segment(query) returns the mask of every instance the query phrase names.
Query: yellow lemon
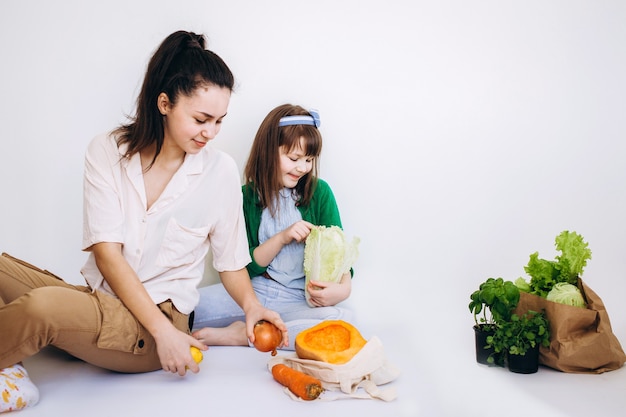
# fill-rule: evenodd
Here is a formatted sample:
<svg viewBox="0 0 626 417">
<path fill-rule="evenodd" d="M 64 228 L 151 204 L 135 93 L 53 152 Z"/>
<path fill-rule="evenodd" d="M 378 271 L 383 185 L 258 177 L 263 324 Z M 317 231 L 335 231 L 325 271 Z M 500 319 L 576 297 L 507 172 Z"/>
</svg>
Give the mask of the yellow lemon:
<svg viewBox="0 0 626 417">
<path fill-rule="evenodd" d="M 202 351 L 194 346 L 191 346 L 190 348 L 191 354 L 195 362 L 199 364 L 203 359 L 203 355 Z"/>
</svg>

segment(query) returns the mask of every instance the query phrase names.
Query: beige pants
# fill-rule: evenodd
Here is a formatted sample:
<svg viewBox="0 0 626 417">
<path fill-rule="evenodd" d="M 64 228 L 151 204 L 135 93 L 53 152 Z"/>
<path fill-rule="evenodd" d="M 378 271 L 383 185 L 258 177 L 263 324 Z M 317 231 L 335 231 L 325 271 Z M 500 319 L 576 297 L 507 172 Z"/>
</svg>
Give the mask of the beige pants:
<svg viewBox="0 0 626 417">
<path fill-rule="evenodd" d="M 36 353 L 46 346 L 51 345 L 91 364 L 114 371 L 131 373 L 153 371 L 161 368 L 154 339 L 118 299 L 98 291 L 92 293 L 89 287 L 71 285 L 49 272 L 3 253 L 0 257 L 0 369 L 11 366 Z M 177 311 L 171 302 L 167 301 L 158 306 L 179 330 L 189 333 L 188 316 Z"/>
</svg>

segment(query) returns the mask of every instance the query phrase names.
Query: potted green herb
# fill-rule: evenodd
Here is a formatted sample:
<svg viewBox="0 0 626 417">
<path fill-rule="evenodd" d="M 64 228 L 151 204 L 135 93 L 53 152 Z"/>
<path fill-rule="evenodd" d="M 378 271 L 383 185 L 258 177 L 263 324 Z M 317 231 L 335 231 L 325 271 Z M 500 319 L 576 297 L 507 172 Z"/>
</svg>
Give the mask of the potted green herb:
<svg viewBox="0 0 626 417">
<path fill-rule="evenodd" d="M 539 347 L 542 345 L 548 347 L 550 342 L 549 324 L 544 312 L 529 311 L 520 317 L 516 314 L 512 314 L 508 320 L 500 321 L 495 329 L 493 335 L 487 336 L 487 346 L 493 349 L 496 355 L 500 358 L 505 358 L 510 371 L 518 373 L 532 373 L 537 372 L 539 360 Z"/>
<path fill-rule="evenodd" d="M 508 321 L 519 300 L 520 296 L 519 290 L 515 284 L 510 281 L 506 281 L 502 278 L 488 278 L 485 282 L 481 283 L 478 289 L 470 295 L 469 311 L 474 315 L 475 324 L 473 327 L 475 333 L 476 353 L 476 359 L 478 363 L 487 364 L 495 363 L 498 364 L 503 364 L 503 359 L 494 350 L 487 345 L 487 338 L 493 334 L 498 327 L 499 323 Z"/>
</svg>

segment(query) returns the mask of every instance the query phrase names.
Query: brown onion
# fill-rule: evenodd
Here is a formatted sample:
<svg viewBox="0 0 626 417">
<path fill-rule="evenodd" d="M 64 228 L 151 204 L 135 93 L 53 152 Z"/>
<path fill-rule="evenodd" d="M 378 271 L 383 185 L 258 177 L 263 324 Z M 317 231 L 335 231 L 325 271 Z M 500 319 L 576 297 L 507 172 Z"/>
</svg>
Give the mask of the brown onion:
<svg viewBox="0 0 626 417">
<path fill-rule="evenodd" d="M 282 332 L 273 324 L 265 320 L 261 320 L 255 324 L 254 329 L 255 341 L 253 343 L 256 349 L 262 352 L 272 352 L 271 355 L 274 356 L 278 353 L 276 351 L 282 340 Z"/>
</svg>

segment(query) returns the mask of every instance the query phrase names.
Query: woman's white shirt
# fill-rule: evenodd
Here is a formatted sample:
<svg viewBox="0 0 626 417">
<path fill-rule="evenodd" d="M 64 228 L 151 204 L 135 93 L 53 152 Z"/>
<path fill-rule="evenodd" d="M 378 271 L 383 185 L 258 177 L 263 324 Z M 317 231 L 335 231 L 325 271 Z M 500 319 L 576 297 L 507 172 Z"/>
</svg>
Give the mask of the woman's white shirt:
<svg viewBox="0 0 626 417">
<path fill-rule="evenodd" d="M 90 247 L 99 242 L 116 242 L 122 244 L 123 255 L 137 274 L 155 303 L 171 300 L 180 312 L 188 315 L 195 307 L 199 298 L 197 287 L 203 277 L 206 253 L 211 248 L 214 268 L 218 271 L 232 271 L 244 268 L 251 260 L 249 253 L 242 207 L 242 196 L 238 169 L 233 159 L 223 152 L 208 146 L 196 155 L 187 154 L 183 163 L 154 204 L 148 210 L 139 153 L 128 159 L 123 157 L 125 146 L 118 148 L 115 136 L 104 134 L 93 139 L 86 152 L 84 177 L 83 250 L 89 251 Z M 81 272 L 93 291 L 99 290 L 115 295 L 96 266 L 94 257 L 91 252 Z"/>
</svg>

